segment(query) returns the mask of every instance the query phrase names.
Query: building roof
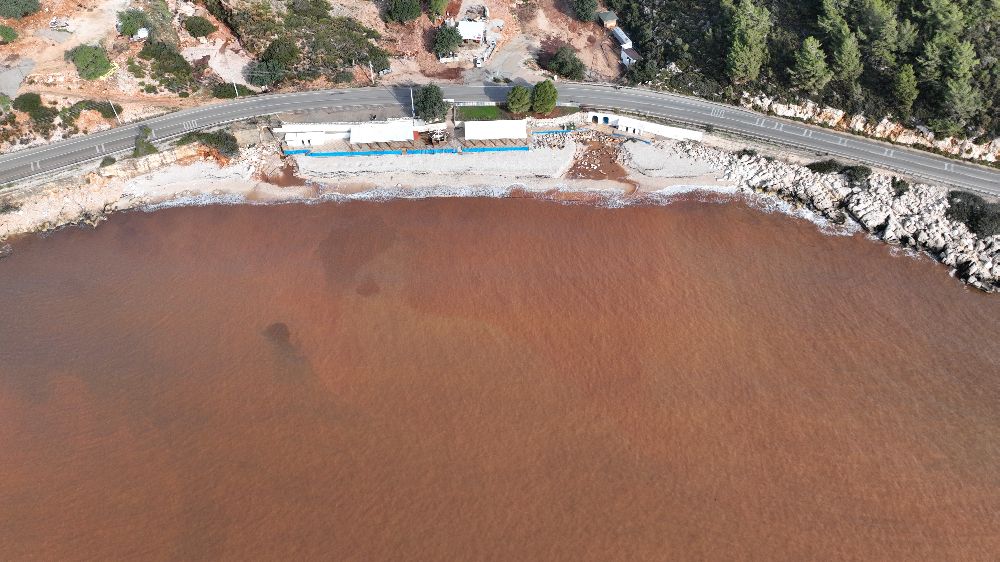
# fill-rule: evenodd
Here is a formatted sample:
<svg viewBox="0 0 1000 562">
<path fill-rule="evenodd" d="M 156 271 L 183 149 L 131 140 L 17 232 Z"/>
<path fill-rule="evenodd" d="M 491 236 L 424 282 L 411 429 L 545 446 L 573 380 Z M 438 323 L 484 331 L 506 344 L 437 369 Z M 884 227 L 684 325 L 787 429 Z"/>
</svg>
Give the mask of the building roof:
<svg viewBox="0 0 1000 562">
<path fill-rule="evenodd" d="M 320 132 L 326 133 L 335 132 L 348 132 L 351 128 L 353 124 L 344 122 L 334 123 L 322 123 L 309 122 L 305 123 L 282 123 L 281 127 L 274 128 L 272 132 L 280 134 Z"/>
<path fill-rule="evenodd" d="M 616 38 L 622 46 L 628 45 L 631 46 L 631 41 L 627 34 L 619 27 L 615 27 L 617 28 L 612 29 L 612 33 Z"/>
<path fill-rule="evenodd" d="M 382 123 L 368 123 L 351 126 L 350 143 L 355 144 L 363 144 L 383 142 L 397 142 L 414 140 L 414 125 L 412 120 L 402 120 Z"/>
<path fill-rule="evenodd" d="M 614 12 L 610 11 L 604 11 L 597 14 L 598 18 L 604 23 L 617 22 L 617 16 Z"/>
<path fill-rule="evenodd" d="M 469 140 L 519 139 L 525 139 L 527 136 L 527 120 L 495 120 L 491 121 L 465 121 L 465 138 Z"/>
<path fill-rule="evenodd" d="M 623 53 L 629 58 L 634 61 L 638 61 L 641 60 L 641 56 L 639 54 L 635 49 L 631 48 L 626 48 L 628 49 L 623 49 Z"/>
<path fill-rule="evenodd" d="M 481 41 L 483 38 L 486 31 L 486 23 L 481 21 L 477 22 L 473 21 L 464 20 L 457 22 L 457 28 L 464 41 Z"/>
</svg>

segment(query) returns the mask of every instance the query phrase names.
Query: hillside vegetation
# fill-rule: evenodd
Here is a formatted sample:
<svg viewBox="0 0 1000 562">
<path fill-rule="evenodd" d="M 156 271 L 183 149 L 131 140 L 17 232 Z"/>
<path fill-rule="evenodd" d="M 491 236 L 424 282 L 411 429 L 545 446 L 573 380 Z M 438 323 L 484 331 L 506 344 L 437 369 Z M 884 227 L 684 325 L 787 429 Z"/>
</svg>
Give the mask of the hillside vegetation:
<svg viewBox="0 0 1000 562">
<path fill-rule="evenodd" d="M 291 0 L 276 4 L 254 0 L 206 0 L 208 10 L 229 27 L 248 50 L 256 55 L 256 62 L 250 69 L 247 76 L 251 83 L 262 86 L 297 80 L 310 80 L 323 76 L 335 81 L 344 81 L 347 72 L 355 65 L 371 65 L 376 72 L 388 67 L 388 54 L 373 42 L 380 35 L 351 18 L 331 16 L 328 0 Z"/>
<path fill-rule="evenodd" d="M 645 59 L 630 70 L 629 79 L 640 82 L 659 80 L 674 89 L 734 102 L 744 92 L 761 92 L 789 101 L 803 97 L 876 118 L 885 115 L 930 127 L 937 132 L 971 137 L 1000 134 L 1000 0 L 607 0 L 608 6 L 619 14 L 619 24 L 628 31 Z"/>
</svg>

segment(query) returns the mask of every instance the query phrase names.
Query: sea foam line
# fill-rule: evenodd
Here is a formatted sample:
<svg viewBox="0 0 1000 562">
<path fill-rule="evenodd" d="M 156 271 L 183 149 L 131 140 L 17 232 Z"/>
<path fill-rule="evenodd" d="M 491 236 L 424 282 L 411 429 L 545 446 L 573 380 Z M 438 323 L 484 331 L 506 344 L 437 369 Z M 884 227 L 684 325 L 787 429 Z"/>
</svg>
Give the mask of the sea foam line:
<svg viewBox="0 0 1000 562">
<path fill-rule="evenodd" d="M 639 194 L 628 194 L 616 189 L 603 189 L 576 191 L 569 188 L 557 190 L 534 188 L 524 183 L 513 183 L 507 186 L 476 186 L 466 187 L 444 186 L 412 188 L 397 186 L 372 188 L 355 193 L 326 192 L 316 196 L 302 196 L 265 200 L 250 199 L 244 194 L 212 194 L 182 195 L 171 199 L 139 206 L 140 211 L 149 212 L 178 207 L 221 205 L 256 205 L 315 204 L 326 202 L 347 202 L 352 201 L 385 202 L 395 200 L 410 200 L 456 198 L 509 198 L 516 192 L 523 192 L 537 199 L 568 205 L 590 205 L 603 208 L 623 208 L 646 205 L 667 206 L 679 200 L 718 204 L 739 200 L 758 211 L 766 213 L 779 213 L 813 222 L 823 234 L 838 236 L 851 236 L 862 230 L 861 226 L 851 219 L 842 224 L 835 224 L 822 215 L 803 206 L 794 205 L 773 194 L 752 192 L 729 186 L 679 185 Z"/>
</svg>

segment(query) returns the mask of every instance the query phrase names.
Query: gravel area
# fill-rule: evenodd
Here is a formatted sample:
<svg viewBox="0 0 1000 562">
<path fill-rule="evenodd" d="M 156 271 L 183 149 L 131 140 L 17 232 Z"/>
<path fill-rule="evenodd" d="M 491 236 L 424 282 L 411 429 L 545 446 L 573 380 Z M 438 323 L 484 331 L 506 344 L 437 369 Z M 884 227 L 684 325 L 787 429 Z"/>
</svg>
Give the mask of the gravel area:
<svg viewBox="0 0 1000 562">
<path fill-rule="evenodd" d="M 646 176 L 655 177 L 685 177 L 700 176 L 717 172 L 718 168 L 709 162 L 693 158 L 689 154 L 676 150 L 676 146 L 672 143 L 663 143 L 649 144 L 637 141 L 625 143 L 623 156 L 627 165 Z"/>
</svg>

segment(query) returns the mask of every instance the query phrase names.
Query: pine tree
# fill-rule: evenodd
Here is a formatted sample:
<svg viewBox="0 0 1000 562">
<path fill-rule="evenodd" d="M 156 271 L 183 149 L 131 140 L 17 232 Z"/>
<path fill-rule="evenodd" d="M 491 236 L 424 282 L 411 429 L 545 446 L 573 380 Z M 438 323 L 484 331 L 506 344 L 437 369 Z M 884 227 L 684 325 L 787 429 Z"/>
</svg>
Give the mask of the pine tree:
<svg viewBox="0 0 1000 562">
<path fill-rule="evenodd" d="M 573 13 L 579 21 L 593 21 L 595 17 L 595 13 L 598 6 L 597 0 L 572 0 L 571 5 Z"/>
<path fill-rule="evenodd" d="M 856 35 L 852 32 L 844 19 L 840 18 L 838 23 L 828 33 L 829 37 L 828 41 L 832 44 L 831 66 L 837 79 L 847 85 L 854 85 L 862 74 L 864 69 L 858 40 Z"/>
<path fill-rule="evenodd" d="M 926 8 L 923 12 L 916 12 L 920 19 L 928 36 L 939 33 L 955 36 L 959 35 L 964 25 L 964 15 L 959 6 L 949 0 L 924 0 Z"/>
<path fill-rule="evenodd" d="M 732 18 L 731 40 L 726 62 L 727 71 L 731 80 L 736 83 L 741 83 L 756 80 L 759 74 L 767 53 L 767 37 L 771 28 L 770 13 L 766 8 L 756 6 L 752 0 L 739 0 Z"/>
<path fill-rule="evenodd" d="M 962 42 L 956 44 L 951 51 L 949 59 L 949 70 L 944 82 L 942 108 L 943 117 L 937 121 L 936 127 L 947 132 L 954 132 L 964 126 L 968 120 L 981 106 L 981 95 L 973 83 L 973 71 L 980 61 L 976 57 L 975 51 L 970 42 Z"/>
<path fill-rule="evenodd" d="M 799 88 L 812 94 L 820 93 L 834 76 L 828 67 L 825 54 L 822 49 L 820 41 L 814 37 L 807 37 L 804 41 L 801 48 L 795 55 L 795 66 L 792 72 L 793 81 Z"/>
<path fill-rule="evenodd" d="M 506 102 L 507 110 L 512 113 L 519 114 L 525 113 L 531 109 L 531 92 L 525 87 L 519 85 L 513 87 L 508 94 Z"/>
<path fill-rule="evenodd" d="M 872 67 L 883 71 L 896 65 L 895 53 L 898 46 L 898 31 L 896 15 L 891 7 L 882 0 L 864 0 L 859 12 L 860 34 L 866 49 L 866 55 Z"/>
<path fill-rule="evenodd" d="M 823 31 L 824 38 L 828 40 L 832 40 L 838 31 L 841 23 L 846 23 L 840 3 L 836 0 L 823 0 L 819 18 L 817 22 L 818 27 Z"/>
<path fill-rule="evenodd" d="M 925 44 L 922 54 L 917 59 L 919 71 L 919 82 L 927 84 L 936 85 L 941 81 L 945 55 L 949 48 L 949 44 L 954 42 L 953 38 L 949 37 L 944 34 L 936 34 L 933 39 Z"/>
<path fill-rule="evenodd" d="M 537 84 L 532 91 L 531 102 L 531 110 L 537 114 L 546 115 L 552 112 L 556 105 L 558 97 L 558 93 L 556 88 L 551 80 L 547 80 Z"/>
<path fill-rule="evenodd" d="M 919 94 L 916 76 L 912 65 L 908 64 L 904 64 L 900 68 L 895 80 L 893 91 L 897 106 L 897 108 L 904 119 L 909 117 L 911 113 L 913 104 Z"/>
<path fill-rule="evenodd" d="M 919 37 L 919 31 L 916 25 L 908 19 L 904 19 L 898 26 L 897 53 L 907 55 L 913 52 Z"/>
</svg>

